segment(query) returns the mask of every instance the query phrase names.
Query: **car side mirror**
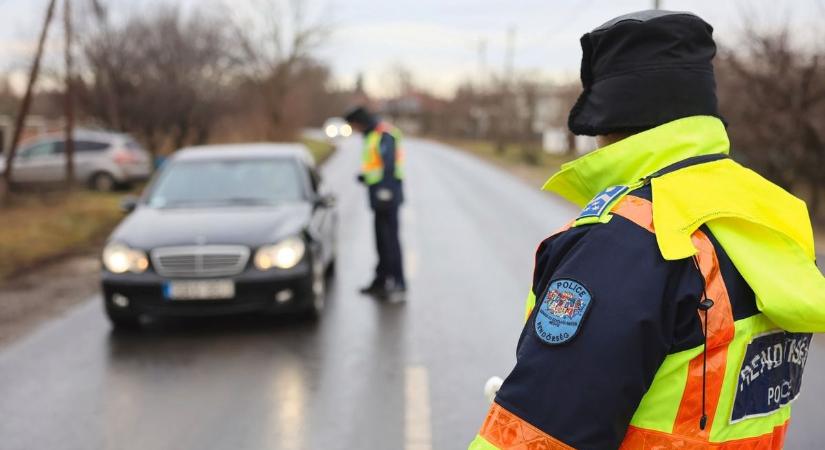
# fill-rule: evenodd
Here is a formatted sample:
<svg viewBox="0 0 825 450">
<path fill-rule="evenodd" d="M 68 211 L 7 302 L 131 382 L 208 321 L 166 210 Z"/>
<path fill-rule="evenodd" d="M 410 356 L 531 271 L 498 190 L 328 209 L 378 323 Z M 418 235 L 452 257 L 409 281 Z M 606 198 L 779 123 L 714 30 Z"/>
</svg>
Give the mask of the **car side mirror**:
<svg viewBox="0 0 825 450">
<path fill-rule="evenodd" d="M 139 198 L 131 195 L 128 195 L 123 198 L 120 203 L 120 207 L 122 212 L 126 214 L 130 213 L 136 209 L 139 203 Z"/>
<path fill-rule="evenodd" d="M 319 195 L 316 199 L 316 205 L 320 207 L 329 208 L 334 207 L 336 203 L 336 199 L 334 195 L 330 194 L 325 194 L 323 195 Z"/>
</svg>

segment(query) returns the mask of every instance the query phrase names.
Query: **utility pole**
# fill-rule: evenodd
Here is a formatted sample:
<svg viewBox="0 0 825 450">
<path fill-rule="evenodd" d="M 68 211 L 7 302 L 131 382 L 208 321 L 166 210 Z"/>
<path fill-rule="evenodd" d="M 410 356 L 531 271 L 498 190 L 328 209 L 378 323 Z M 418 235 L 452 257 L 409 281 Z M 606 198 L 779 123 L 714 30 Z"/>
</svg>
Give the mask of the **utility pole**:
<svg viewBox="0 0 825 450">
<path fill-rule="evenodd" d="M 65 101 L 64 105 L 65 113 L 65 140 L 64 147 L 66 158 L 66 180 L 68 189 L 73 189 L 75 178 L 75 169 L 74 164 L 75 148 L 73 136 L 74 120 L 74 92 L 73 81 L 72 40 L 71 0 L 64 0 L 64 19 L 65 41 L 64 51 L 65 61 Z"/>
<path fill-rule="evenodd" d="M 485 38 L 480 38 L 478 45 L 478 83 L 480 88 L 483 88 L 487 81 L 486 73 L 487 71 L 486 63 L 487 55 L 487 42 Z"/>
<path fill-rule="evenodd" d="M 514 50 L 515 44 L 516 30 L 515 26 L 510 26 L 507 33 L 507 38 L 505 60 L 505 79 L 508 84 L 512 83 L 513 79 L 514 63 Z"/>
<path fill-rule="evenodd" d="M 50 0 L 47 10 L 34 59 L 31 69 L 28 83 L 26 91 L 17 114 L 11 145 L 6 157 L 6 165 L 0 185 L 0 203 L 4 203 L 8 196 L 11 184 L 13 168 L 12 164 L 16 153 L 25 123 L 25 119 L 29 111 L 33 94 L 33 89 L 39 74 L 42 55 L 45 42 L 50 24 L 53 16 L 56 0 Z"/>
<path fill-rule="evenodd" d="M 107 58 L 102 62 L 103 67 L 99 72 L 101 79 L 101 83 L 105 89 L 104 97 L 108 118 L 109 125 L 113 130 L 121 131 L 121 120 L 119 114 L 119 105 L 116 86 L 115 88 L 112 74 L 115 70 L 110 60 Z M 106 39 L 105 45 L 110 45 L 108 38 L 110 34 L 108 23 L 108 9 L 102 0 L 91 0 L 93 13 L 97 21 L 98 25 Z M 106 54 L 111 54 L 110 49 L 107 49 Z"/>
<path fill-rule="evenodd" d="M 653 0 L 653 9 L 661 9 L 661 0 Z"/>
</svg>

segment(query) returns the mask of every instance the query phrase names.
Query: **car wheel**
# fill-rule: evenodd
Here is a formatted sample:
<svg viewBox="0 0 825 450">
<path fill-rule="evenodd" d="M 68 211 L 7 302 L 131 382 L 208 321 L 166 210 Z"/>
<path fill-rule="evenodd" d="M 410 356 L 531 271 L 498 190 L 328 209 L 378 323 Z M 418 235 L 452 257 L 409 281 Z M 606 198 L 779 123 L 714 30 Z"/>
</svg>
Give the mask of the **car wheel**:
<svg viewBox="0 0 825 450">
<path fill-rule="evenodd" d="M 336 258 L 334 254 L 329 262 L 326 269 L 326 275 L 329 279 L 330 278 L 334 276 L 336 271 Z"/>
<path fill-rule="evenodd" d="M 111 174 L 104 172 L 97 172 L 90 180 L 90 186 L 93 190 L 103 192 L 109 192 L 114 191 L 117 186 L 117 182 Z"/>
<path fill-rule="evenodd" d="M 310 288 L 311 300 L 307 307 L 306 315 L 310 318 L 316 320 L 320 318 L 324 309 L 326 301 L 326 279 L 322 262 L 314 264 Z"/>
</svg>

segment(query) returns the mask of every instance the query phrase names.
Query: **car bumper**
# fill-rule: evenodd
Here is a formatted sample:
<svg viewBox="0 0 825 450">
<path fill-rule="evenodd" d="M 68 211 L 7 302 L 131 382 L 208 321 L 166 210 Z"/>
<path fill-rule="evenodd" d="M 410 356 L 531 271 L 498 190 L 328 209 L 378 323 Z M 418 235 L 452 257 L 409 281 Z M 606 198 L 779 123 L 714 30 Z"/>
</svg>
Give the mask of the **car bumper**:
<svg viewBox="0 0 825 450">
<path fill-rule="evenodd" d="M 145 314 L 156 316 L 206 316 L 251 313 L 271 313 L 300 311 L 308 307 L 312 301 L 312 278 L 308 263 L 286 271 L 261 272 L 251 268 L 239 275 L 221 279 L 231 279 L 235 286 L 235 294 L 233 298 L 216 300 L 174 300 L 164 297 L 164 286 L 167 282 L 184 280 L 165 278 L 154 273 L 134 274 L 115 274 L 104 272 L 102 279 L 102 288 L 106 305 L 122 314 L 136 315 Z M 119 304 L 115 300 L 116 296 L 121 296 Z M 127 299 L 125 307 L 122 297 Z"/>
<path fill-rule="evenodd" d="M 145 164 L 137 164 L 119 165 L 118 170 L 113 173 L 118 182 L 134 182 L 143 181 L 149 179 L 152 173 L 151 166 L 147 163 Z"/>
</svg>

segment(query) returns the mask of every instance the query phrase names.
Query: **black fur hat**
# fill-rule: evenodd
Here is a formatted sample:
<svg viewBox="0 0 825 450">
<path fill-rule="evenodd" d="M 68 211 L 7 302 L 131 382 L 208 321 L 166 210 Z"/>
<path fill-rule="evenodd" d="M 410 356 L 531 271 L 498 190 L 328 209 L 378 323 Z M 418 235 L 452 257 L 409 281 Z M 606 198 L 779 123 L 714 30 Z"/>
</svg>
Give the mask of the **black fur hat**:
<svg viewBox="0 0 825 450">
<path fill-rule="evenodd" d="M 648 10 L 617 17 L 583 36 L 580 41 L 582 48 L 581 79 L 584 90 L 570 112 L 568 125 L 573 134 L 593 136 L 619 132 L 639 132 L 681 118 L 696 115 L 708 115 L 720 117 L 712 61 L 717 51 L 712 35 L 713 27 L 692 13 L 655 10 Z"/>
</svg>

